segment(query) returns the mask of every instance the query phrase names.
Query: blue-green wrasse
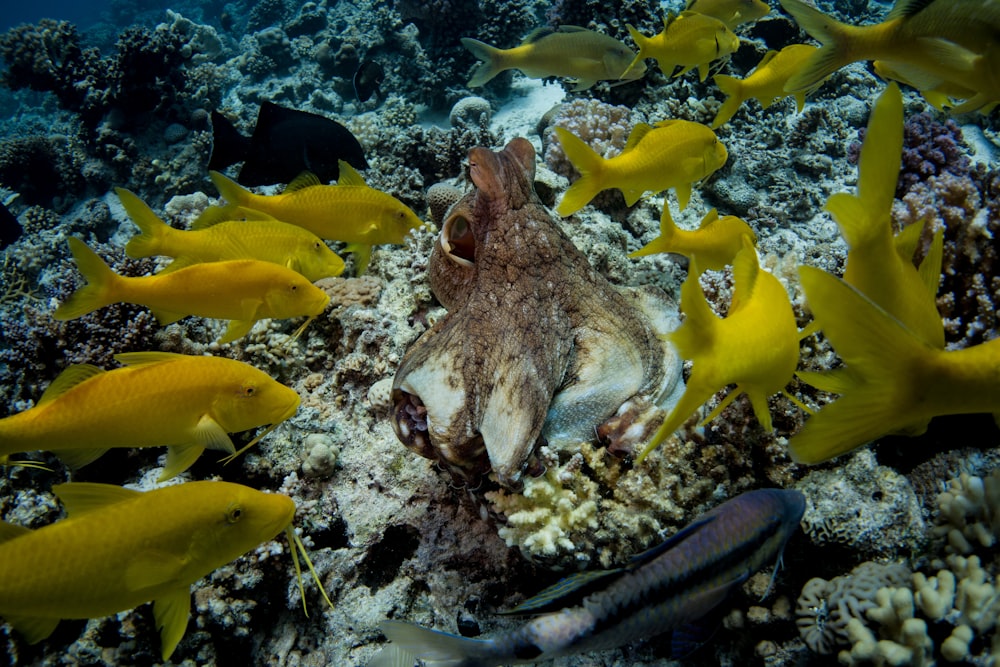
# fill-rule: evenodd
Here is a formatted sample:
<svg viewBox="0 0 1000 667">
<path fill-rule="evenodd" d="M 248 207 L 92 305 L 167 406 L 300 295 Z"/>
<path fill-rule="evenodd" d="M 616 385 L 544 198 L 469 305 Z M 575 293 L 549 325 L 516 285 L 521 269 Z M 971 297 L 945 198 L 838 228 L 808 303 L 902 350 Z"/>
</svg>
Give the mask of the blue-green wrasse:
<svg viewBox="0 0 1000 667">
<path fill-rule="evenodd" d="M 578 604 L 540 615 L 512 632 L 487 640 L 469 639 L 397 621 L 385 621 L 380 627 L 392 643 L 373 658 L 369 667 L 411 667 L 416 657 L 429 667 L 484 667 L 531 663 L 587 651 L 607 649 L 672 630 L 704 616 L 760 568 L 779 559 L 785 545 L 798 526 L 805 509 L 804 495 L 794 490 L 764 489 L 743 493 L 703 515 L 663 543 L 633 558 L 628 566 L 604 572 L 584 572 L 565 579 L 513 609 L 510 613 L 538 613 L 557 607 L 585 588 L 590 592 Z"/>
</svg>

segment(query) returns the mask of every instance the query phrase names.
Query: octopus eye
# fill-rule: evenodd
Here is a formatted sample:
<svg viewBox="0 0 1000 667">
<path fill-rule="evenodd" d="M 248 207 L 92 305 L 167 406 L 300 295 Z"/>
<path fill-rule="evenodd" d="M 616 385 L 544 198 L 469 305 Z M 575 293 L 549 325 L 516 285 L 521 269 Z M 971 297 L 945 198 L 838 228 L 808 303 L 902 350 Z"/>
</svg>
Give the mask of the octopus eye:
<svg viewBox="0 0 1000 667">
<path fill-rule="evenodd" d="M 445 220 L 440 236 L 441 247 L 449 259 L 462 266 L 473 266 L 475 255 L 475 239 L 468 219 L 460 213 L 455 213 Z"/>
</svg>

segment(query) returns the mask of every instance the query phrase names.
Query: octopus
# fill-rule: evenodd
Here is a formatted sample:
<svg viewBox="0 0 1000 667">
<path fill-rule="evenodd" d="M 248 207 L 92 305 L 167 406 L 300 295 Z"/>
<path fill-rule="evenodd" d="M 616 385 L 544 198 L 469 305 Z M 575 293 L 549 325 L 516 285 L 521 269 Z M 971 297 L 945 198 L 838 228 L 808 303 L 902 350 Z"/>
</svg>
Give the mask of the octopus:
<svg viewBox="0 0 1000 667">
<path fill-rule="evenodd" d="M 427 266 L 432 291 L 448 312 L 409 347 L 395 376 L 391 396 L 393 426 L 398 438 L 416 453 L 439 462 L 460 481 L 471 484 L 491 470 L 500 485 L 516 489 L 542 443 L 564 447 L 598 438 L 616 451 L 629 452 L 648 437 L 663 420 L 662 405 L 680 383 L 681 360 L 661 335 L 677 324 L 663 291 L 649 289 L 628 294 L 616 288 L 595 271 L 534 193 L 535 151 L 528 139 L 516 138 L 498 153 L 479 146 L 468 153 L 468 174 L 474 186 L 447 213 Z"/>
</svg>

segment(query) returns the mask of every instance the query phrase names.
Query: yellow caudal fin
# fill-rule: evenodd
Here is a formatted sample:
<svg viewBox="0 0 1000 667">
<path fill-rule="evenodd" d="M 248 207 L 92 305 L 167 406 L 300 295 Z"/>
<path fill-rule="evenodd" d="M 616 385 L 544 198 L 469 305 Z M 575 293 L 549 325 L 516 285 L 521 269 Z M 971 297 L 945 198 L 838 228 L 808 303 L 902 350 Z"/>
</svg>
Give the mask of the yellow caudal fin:
<svg viewBox="0 0 1000 667">
<path fill-rule="evenodd" d="M 75 291 L 56 310 L 52 317 L 58 320 L 69 320 L 77 318 L 114 302 L 118 300 L 112 295 L 115 283 L 120 279 L 102 259 L 80 239 L 69 237 L 68 243 L 77 265 L 87 284 Z"/>
<path fill-rule="evenodd" d="M 790 439 L 789 446 L 793 459 L 802 463 L 818 463 L 843 454 L 902 427 L 913 427 L 922 417 L 912 413 L 906 400 L 910 370 L 923 363 L 935 352 L 884 310 L 842 280 L 817 268 L 802 266 L 799 270 L 802 285 L 813 313 L 838 355 L 843 359 L 848 371 L 830 380 L 845 393 L 809 419 L 802 430 Z"/>
<path fill-rule="evenodd" d="M 785 86 L 785 91 L 790 92 L 806 91 L 816 86 L 831 74 L 852 61 L 848 53 L 848 43 L 847 32 L 852 27 L 841 23 L 799 0 L 780 0 L 782 6 L 795 20 L 802 29 L 815 39 L 822 43 L 822 47 L 804 63 L 802 69 L 789 79 Z"/>
<path fill-rule="evenodd" d="M 505 69 L 501 62 L 502 50 L 472 38 L 461 38 L 462 45 L 481 61 L 467 85 L 471 88 L 482 86 Z"/>
<path fill-rule="evenodd" d="M 716 129 L 730 120 L 738 110 L 744 100 L 742 89 L 742 81 L 734 77 L 720 74 L 715 76 L 713 80 L 720 90 L 727 98 L 720 107 L 712 123 L 711 128 Z"/>
<path fill-rule="evenodd" d="M 162 220 L 138 196 L 123 188 L 115 188 L 116 193 L 130 218 L 141 231 L 127 242 L 125 250 L 127 256 L 131 258 L 142 258 L 162 254 L 163 241 L 172 229 Z"/>
<path fill-rule="evenodd" d="M 878 235 L 890 233 L 888 220 L 890 216 L 900 169 L 903 137 L 902 100 L 898 86 L 892 82 L 876 101 L 870 116 L 859 160 L 858 194 L 836 193 L 829 198 L 825 208 L 833 215 L 849 248 L 856 248 L 865 244 Z"/>
<path fill-rule="evenodd" d="M 586 206 L 603 188 L 600 182 L 601 171 L 605 160 L 582 140 L 564 128 L 555 126 L 554 130 L 567 157 L 581 175 L 567 190 L 556 210 L 559 215 L 564 217 L 571 215 Z"/>
<path fill-rule="evenodd" d="M 219 191 L 220 194 L 229 204 L 237 206 L 246 206 L 251 198 L 252 193 L 241 185 L 217 171 L 210 171 L 209 174 L 211 179 Z"/>
<path fill-rule="evenodd" d="M 628 254 L 632 258 L 659 253 L 670 252 L 674 239 L 677 234 L 678 229 L 672 218 L 669 207 L 669 203 L 665 200 L 663 206 L 660 223 L 660 231 L 659 236 L 648 243 L 639 250 Z"/>
</svg>

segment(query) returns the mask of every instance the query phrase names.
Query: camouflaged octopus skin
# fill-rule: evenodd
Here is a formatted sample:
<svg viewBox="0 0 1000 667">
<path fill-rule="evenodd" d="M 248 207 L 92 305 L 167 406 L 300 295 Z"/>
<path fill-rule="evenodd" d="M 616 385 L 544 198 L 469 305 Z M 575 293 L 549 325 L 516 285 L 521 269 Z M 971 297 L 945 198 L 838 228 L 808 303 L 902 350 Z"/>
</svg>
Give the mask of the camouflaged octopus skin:
<svg viewBox="0 0 1000 667">
<path fill-rule="evenodd" d="M 656 336 L 669 327 L 656 313 L 661 306 L 649 293 L 630 298 L 609 284 L 562 231 L 534 193 L 535 151 L 528 140 L 517 138 L 498 153 L 478 146 L 469 152 L 468 169 L 474 188 L 451 208 L 428 264 L 432 291 L 449 312 L 409 348 L 394 379 L 392 423 L 400 441 L 423 456 L 440 461 L 461 481 L 472 483 L 491 468 L 503 486 L 516 487 L 538 443 L 591 441 L 597 435 L 622 449 L 645 440 L 663 417 L 656 404 L 669 394 L 680 378 L 680 361 L 671 347 Z"/>
</svg>

